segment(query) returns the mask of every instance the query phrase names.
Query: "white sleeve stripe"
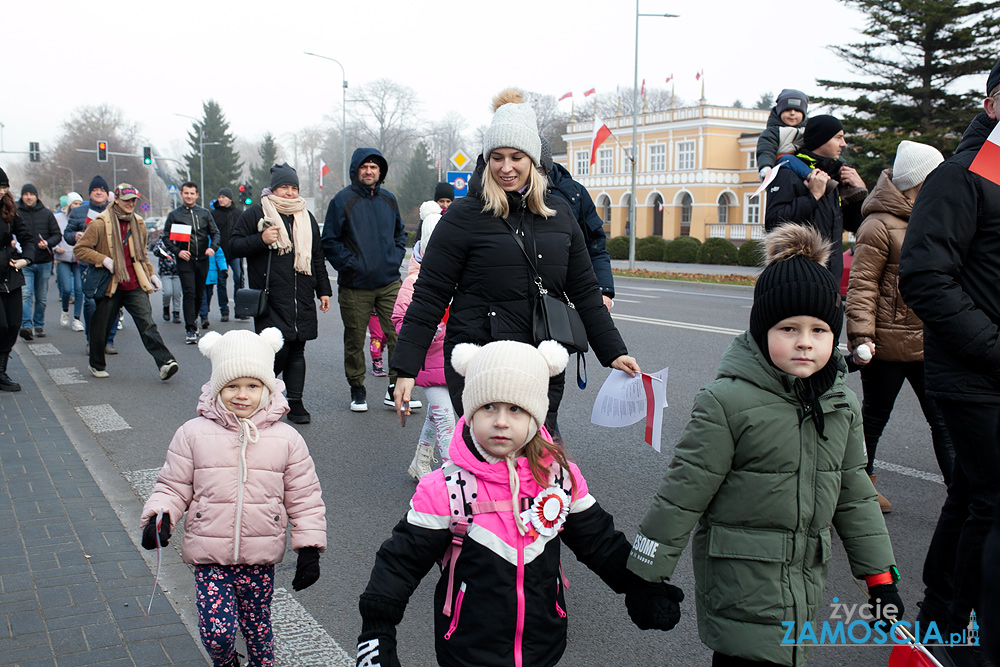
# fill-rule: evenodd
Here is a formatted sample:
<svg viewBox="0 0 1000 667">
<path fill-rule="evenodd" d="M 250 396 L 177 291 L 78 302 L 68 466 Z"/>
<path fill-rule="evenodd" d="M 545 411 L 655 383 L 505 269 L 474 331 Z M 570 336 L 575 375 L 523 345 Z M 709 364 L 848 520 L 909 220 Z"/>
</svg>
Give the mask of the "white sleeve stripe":
<svg viewBox="0 0 1000 667">
<path fill-rule="evenodd" d="M 407 514 L 407 523 L 415 526 L 433 530 L 450 529 L 450 518 L 445 516 L 418 512 L 411 507 Z"/>
<path fill-rule="evenodd" d="M 589 493 L 583 497 L 573 501 L 570 506 L 570 513 L 577 513 L 582 512 L 590 508 L 596 504 L 596 499 Z"/>
</svg>

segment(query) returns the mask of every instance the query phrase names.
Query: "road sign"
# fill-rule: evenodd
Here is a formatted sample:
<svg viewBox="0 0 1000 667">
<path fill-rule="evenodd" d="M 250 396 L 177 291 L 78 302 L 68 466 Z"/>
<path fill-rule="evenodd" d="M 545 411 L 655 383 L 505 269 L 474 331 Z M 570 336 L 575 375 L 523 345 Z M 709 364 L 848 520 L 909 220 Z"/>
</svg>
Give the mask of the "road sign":
<svg viewBox="0 0 1000 667">
<path fill-rule="evenodd" d="M 179 194 L 179 188 L 175 185 L 172 184 L 167 187 L 168 194 L 175 195 Z"/>
<path fill-rule="evenodd" d="M 456 198 L 468 195 L 468 185 L 473 172 L 448 171 L 446 176 L 447 180 L 454 188 Z"/>
<path fill-rule="evenodd" d="M 143 202 L 140 207 L 143 212 L 147 212 L 150 211 L 150 206 L 149 202 Z"/>
<path fill-rule="evenodd" d="M 457 169 L 461 169 L 470 162 L 470 158 L 461 150 L 458 150 L 455 154 L 450 157 L 451 161 Z"/>
</svg>

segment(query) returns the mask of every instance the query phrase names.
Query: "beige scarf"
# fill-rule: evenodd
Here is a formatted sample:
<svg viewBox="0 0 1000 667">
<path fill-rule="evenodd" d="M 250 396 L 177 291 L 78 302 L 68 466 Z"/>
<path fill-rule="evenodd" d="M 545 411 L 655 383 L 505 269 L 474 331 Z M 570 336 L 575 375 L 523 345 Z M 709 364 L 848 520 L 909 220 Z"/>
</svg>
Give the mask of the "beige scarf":
<svg viewBox="0 0 1000 667">
<path fill-rule="evenodd" d="M 303 198 L 288 199 L 271 195 L 262 197 L 261 202 L 265 219 L 274 222 L 278 230 L 278 239 L 270 248 L 278 250 L 279 255 L 285 254 L 294 248 L 294 271 L 307 275 L 311 275 L 311 263 L 312 239 L 311 220 Z M 293 215 L 292 233 L 294 238 L 290 240 L 284 224 L 280 224 L 282 215 Z M 259 231 L 264 229 L 263 220 L 258 223 Z"/>
<path fill-rule="evenodd" d="M 134 248 L 132 241 L 138 237 L 137 220 L 135 214 L 126 214 L 112 204 L 110 208 L 111 233 L 112 237 L 109 241 L 115 273 L 118 279 L 118 283 L 128 282 L 129 275 L 126 266 L 126 259 L 124 251 L 120 225 L 120 221 L 127 221 L 131 230 L 129 241 L 130 249 Z M 132 261 L 130 256 L 127 261 Z"/>
</svg>

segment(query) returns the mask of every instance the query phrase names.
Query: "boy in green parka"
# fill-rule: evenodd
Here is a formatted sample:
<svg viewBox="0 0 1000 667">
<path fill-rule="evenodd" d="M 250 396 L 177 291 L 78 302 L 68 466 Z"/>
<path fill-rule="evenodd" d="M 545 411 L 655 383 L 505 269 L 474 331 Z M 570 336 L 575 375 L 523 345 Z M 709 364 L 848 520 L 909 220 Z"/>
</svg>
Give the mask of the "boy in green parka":
<svg viewBox="0 0 1000 667">
<path fill-rule="evenodd" d="M 793 646 L 805 624 L 815 621 L 822 598 L 831 551 L 831 522 L 843 542 L 855 577 L 865 579 L 874 613 L 882 619 L 902 616 L 903 606 L 895 585 L 898 578 L 892 548 L 872 483 L 865 472 L 866 458 L 858 398 L 844 383 L 844 362 L 836 346 L 843 320 L 839 288 L 825 265 L 831 246 L 811 227 L 788 223 L 766 237 L 767 265 L 756 282 L 749 331 L 737 337 L 722 357 L 716 380 L 701 390 L 667 472 L 644 519 L 629 558 L 628 568 L 651 583 L 669 579 L 694 527 L 693 554 L 699 635 L 714 652 L 713 666 L 804 664 L 807 647 Z"/>
</svg>

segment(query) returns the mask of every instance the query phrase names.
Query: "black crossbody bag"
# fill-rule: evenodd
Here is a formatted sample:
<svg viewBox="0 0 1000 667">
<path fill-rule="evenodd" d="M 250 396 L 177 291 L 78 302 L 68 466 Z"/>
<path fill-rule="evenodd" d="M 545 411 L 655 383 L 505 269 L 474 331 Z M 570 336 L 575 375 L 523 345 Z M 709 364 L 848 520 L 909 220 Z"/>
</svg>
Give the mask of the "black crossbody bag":
<svg viewBox="0 0 1000 667">
<path fill-rule="evenodd" d="M 249 317 L 256 318 L 266 316 L 269 312 L 269 306 L 268 299 L 271 262 L 273 251 L 269 250 L 264 289 L 241 288 L 237 290 L 234 296 L 234 309 L 236 317 Z"/>
</svg>

